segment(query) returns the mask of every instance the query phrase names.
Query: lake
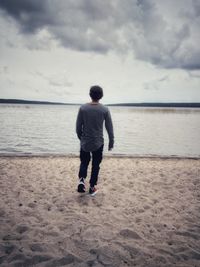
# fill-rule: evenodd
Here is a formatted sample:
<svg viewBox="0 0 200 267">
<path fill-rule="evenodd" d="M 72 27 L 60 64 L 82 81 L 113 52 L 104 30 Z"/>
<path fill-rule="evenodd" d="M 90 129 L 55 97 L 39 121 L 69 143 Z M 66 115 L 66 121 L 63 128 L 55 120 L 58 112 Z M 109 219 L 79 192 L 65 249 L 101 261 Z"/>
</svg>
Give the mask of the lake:
<svg viewBox="0 0 200 267">
<path fill-rule="evenodd" d="M 104 150 L 106 154 L 120 154 L 138 156 L 169 156 L 192 157 L 200 157 L 200 108 L 176 108 L 158 108 L 124 107 L 109 107 L 113 120 L 115 136 L 115 149 L 111 152 L 107 151 L 108 140 L 106 131 L 104 132 L 105 140 L 105 146 Z M 77 155 L 79 152 L 79 141 L 76 136 L 75 131 L 75 126 L 76 118 L 79 106 L 73 105 L 68 106 L 58 105 L 31 105 L 9 104 L 0 104 L 0 153 L 12 155 L 19 154 L 31 154 L 35 155 L 40 154 L 73 154 Z"/>
</svg>

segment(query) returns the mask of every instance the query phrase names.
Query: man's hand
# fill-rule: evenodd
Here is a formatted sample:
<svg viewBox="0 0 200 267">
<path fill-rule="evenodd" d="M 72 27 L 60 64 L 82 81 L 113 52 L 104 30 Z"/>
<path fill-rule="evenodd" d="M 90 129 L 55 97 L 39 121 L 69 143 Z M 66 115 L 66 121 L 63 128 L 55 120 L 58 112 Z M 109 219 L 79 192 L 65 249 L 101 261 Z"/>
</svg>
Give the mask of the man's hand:
<svg viewBox="0 0 200 267">
<path fill-rule="evenodd" d="M 114 141 L 109 141 L 108 150 L 111 151 L 113 149 L 114 145 Z"/>
</svg>

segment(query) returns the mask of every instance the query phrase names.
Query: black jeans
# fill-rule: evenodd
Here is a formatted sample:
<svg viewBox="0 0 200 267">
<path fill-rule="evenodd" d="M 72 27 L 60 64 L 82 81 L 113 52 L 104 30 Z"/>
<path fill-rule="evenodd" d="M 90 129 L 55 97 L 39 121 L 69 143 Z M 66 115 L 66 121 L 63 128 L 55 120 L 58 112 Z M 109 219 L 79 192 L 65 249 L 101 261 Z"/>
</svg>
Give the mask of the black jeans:
<svg viewBox="0 0 200 267">
<path fill-rule="evenodd" d="M 86 178 L 87 176 L 87 171 L 89 163 L 91 158 L 91 153 L 92 155 L 92 166 L 90 182 L 90 186 L 92 187 L 96 185 L 98 180 L 98 176 L 100 168 L 100 164 L 102 160 L 103 156 L 103 144 L 98 150 L 91 152 L 87 152 L 81 149 L 80 154 L 80 158 L 81 162 L 79 172 L 79 178 Z"/>
</svg>

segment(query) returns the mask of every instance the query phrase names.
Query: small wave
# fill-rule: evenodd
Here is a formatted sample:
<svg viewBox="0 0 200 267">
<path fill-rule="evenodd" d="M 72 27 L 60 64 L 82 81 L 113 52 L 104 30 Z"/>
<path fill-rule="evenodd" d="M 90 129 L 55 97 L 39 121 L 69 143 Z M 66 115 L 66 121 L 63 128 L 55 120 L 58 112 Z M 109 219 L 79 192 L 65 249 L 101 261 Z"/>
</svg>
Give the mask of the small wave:
<svg viewBox="0 0 200 267">
<path fill-rule="evenodd" d="M 30 146 L 32 145 L 23 143 L 19 143 L 14 146 L 19 147 L 32 147 Z"/>
<path fill-rule="evenodd" d="M 23 152 L 23 151 L 13 148 L 4 148 L 6 149 L 1 148 L 0 151 L 0 153 L 4 152 L 5 154 L 5 152 L 10 153 L 19 153 Z"/>
</svg>

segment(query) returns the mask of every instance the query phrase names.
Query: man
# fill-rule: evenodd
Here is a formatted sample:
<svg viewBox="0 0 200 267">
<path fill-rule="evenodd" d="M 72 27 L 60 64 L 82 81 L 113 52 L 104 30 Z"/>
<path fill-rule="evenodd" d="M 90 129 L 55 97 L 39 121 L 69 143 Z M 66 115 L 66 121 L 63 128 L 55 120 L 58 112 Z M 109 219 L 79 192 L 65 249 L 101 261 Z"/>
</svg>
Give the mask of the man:
<svg viewBox="0 0 200 267">
<path fill-rule="evenodd" d="M 100 167 L 99 167 L 102 160 L 104 143 L 103 132 L 103 125 L 105 120 L 105 127 L 108 133 L 109 141 L 108 150 L 112 150 L 114 143 L 113 125 L 109 109 L 103 105 L 98 102 L 103 96 L 103 91 L 101 87 L 96 85 L 90 88 L 90 95 L 92 102 L 82 105 L 79 110 L 76 123 L 76 131 L 77 135 L 81 142 L 80 157 L 79 182 L 77 191 L 80 193 L 84 193 L 86 191 L 85 186 L 85 180 L 87 176 L 87 171 L 90 160 L 92 155 L 92 165 L 90 183 L 89 193 L 93 196 L 98 192 L 95 186 L 97 184 Z"/>
</svg>

